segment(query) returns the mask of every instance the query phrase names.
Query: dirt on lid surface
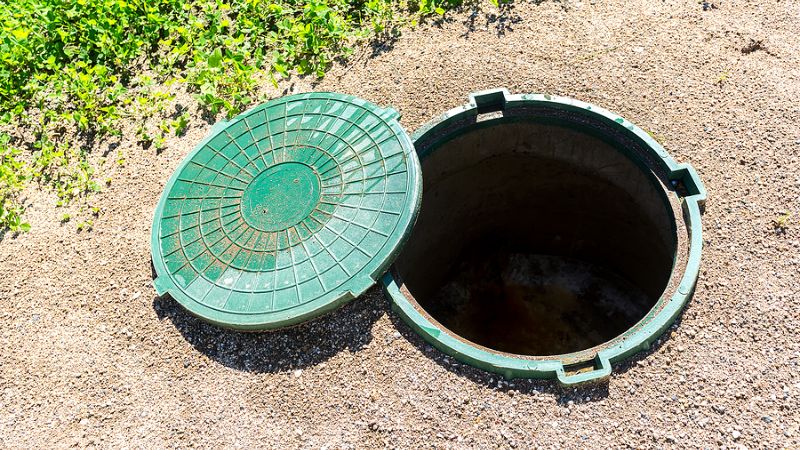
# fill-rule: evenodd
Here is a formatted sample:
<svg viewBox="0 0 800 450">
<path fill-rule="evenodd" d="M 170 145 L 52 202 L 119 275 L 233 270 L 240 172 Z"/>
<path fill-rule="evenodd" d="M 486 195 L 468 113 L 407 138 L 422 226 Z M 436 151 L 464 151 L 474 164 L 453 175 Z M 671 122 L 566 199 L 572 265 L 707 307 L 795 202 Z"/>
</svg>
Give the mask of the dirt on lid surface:
<svg viewBox="0 0 800 450">
<path fill-rule="evenodd" d="M 318 321 L 270 334 L 244 334 L 221 330 L 192 318 L 172 300 L 156 298 L 151 282 L 149 234 L 153 210 L 166 181 L 181 160 L 211 128 L 198 118 L 184 138 L 171 138 L 161 154 L 135 146 L 135 123 L 125 131 L 122 147 L 128 160 L 96 203 L 104 210 L 93 231 L 76 233 L 74 224 L 62 225 L 53 201 L 37 201 L 29 210 L 31 233 L 3 238 L 0 249 L 0 447 L 141 447 L 236 446 L 276 448 L 477 448 L 698 447 L 795 448 L 800 446 L 800 162 L 800 5 L 795 2 L 719 2 L 705 10 L 700 2 L 613 1 L 609 2 L 532 2 L 475 12 L 466 10 L 406 32 L 392 44 L 366 49 L 314 86 L 309 79 L 284 83 L 285 92 L 328 90 L 352 94 L 399 110 L 408 131 L 463 102 L 471 91 L 503 86 L 515 93 L 538 92 L 571 96 L 615 111 L 652 133 L 678 161 L 693 163 L 710 193 L 704 217 L 704 255 L 698 289 L 678 322 L 652 350 L 616 367 L 608 384 L 565 391 L 549 381 L 505 380 L 460 364 L 424 344 L 394 313 L 378 289 Z M 791 212 L 787 228 L 776 227 L 774 220 Z M 181 99 L 194 111 L 195 101 L 186 93 Z"/>
</svg>

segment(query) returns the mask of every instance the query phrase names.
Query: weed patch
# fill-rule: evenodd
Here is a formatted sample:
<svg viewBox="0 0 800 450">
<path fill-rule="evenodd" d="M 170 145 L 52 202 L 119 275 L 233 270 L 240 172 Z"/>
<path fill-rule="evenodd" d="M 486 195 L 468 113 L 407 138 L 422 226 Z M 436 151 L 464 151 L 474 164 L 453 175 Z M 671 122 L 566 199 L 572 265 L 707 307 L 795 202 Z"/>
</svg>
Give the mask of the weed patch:
<svg viewBox="0 0 800 450">
<path fill-rule="evenodd" d="M 140 126 L 135 135 L 144 147 L 162 148 L 167 134 L 183 135 L 190 122 L 187 112 L 168 117 L 164 108 L 171 95 L 155 87 L 185 82 L 203 109 L 212 115 L 233 116 L 253 102 L 252 96 L 259 79 L 276 81 L 293 73 L 323 76 L 336 58 L 349 56 L 353 43 L 394 32 L 430 14 L 442 14 L 461 0 L 417 0 L 409 2 L 390 0 L 197 0 L 0 0 L 0 124 L 13 131 L 4 135 L 0 151 L 0 228 L 24 232 L 30 226 L 22 220 L 23 208 L 17 196 L 30 179 L 56 192 L 60 206 L 78 199 L 86 200 L 101 189 L 87 155 L 97 140 L 120 135 L 119 121 L 158 117 L 158 127 Z"/>
</svg>

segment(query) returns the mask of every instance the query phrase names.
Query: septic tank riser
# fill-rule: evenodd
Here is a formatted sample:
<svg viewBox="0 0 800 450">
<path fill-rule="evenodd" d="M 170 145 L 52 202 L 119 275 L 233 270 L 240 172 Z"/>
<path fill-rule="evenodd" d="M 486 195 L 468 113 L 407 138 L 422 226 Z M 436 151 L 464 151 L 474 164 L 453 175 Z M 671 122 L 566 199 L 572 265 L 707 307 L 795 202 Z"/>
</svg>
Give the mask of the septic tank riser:
<svg viewBox="0 0 800 450">
<path fill-rule="evenodd" d="M 706 197 L 704 188 L 693 168 L 686 164 L 677 164 L 660 145 L 646 133 L 621 117 L 596 106 L 566 98 L 543 95 L 511 95 L 504 89 L 481 92 L 471 95 L 469 104 L 453 109 L 439 118 L 425 125 L 412 136 L 424 167 L 426 153 L 438 147 L 430 142 L 448 141 L 462 133 L 457 124 L 466 120 L 478 126 L 487 126 L 520 108 L 551 109 L 589 118 L 611 128 L 647 152 L 648 163 L 665 174 L 668 181 L 681 186 L 686 192 L 676 201 L 680 203 L 676 208 L 681 216 L 674 219 L 681 224 L 687 238 L 682 243 L 685 247 L 684 270 L 672 274 L 671 295 L 661 297 L 648 315 L 621 337 L 587 351 L 549 357 L 531 357 L 498 352 L 465 340 L 453 334 L 434 320 L 419 306 L 411 293 L 398 284 L 396 269 L 386 274 L 382 280 L 385 292 L 393 300 L 393 309 L 423 338 L 438 349 L 464 363 L 511 378 L 557 378 L 562 385 L 572 385 L 605 379 L 611 374 L 612 364 L 649 347 L 674 321 L 692 293 L 698 276 L 702 241 L 700 219 L 700 208 Z M 582 366 L 579 372 L 570 371 L 575 366 Z"/>
</svg>

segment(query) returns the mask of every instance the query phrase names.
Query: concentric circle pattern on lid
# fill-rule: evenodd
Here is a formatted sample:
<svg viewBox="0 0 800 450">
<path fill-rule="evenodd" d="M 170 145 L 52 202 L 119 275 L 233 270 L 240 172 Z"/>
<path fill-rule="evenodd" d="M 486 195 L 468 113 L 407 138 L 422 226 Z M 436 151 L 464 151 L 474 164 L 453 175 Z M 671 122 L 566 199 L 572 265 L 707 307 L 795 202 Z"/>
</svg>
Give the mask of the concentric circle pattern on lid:
<svg viewBox="0 0 800 450">
<path fill-rule="evenodd" d="M 184 160 L 168 182 L 155 213 L 151 247 L 157 277 L 155 284 L 159 294 L 168 293 L 192 313 L 215 324 L 243 329 L 268 329 L 294 324 L 326 312 L 366 291 L 392 262 L 413 225 L 420 204 L 421 182 L 419 164 L 409 137 L 396 120 L 399 114 L 354 97 L 329 92 L 286 96 L 257 107 L 220 126 Z"/>
</svg>

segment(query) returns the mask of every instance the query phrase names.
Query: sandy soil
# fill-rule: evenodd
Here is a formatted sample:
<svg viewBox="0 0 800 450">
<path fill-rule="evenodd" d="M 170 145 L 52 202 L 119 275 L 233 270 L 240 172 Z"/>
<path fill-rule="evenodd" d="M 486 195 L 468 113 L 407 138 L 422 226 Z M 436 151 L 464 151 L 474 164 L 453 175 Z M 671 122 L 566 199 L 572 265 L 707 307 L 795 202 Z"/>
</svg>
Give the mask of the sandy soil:
<svg viewBox="0 0 800 450">
<path fill-rule="evenodd" d="M 5 236 L 0 247 L 0 447 L 92 446 L 109 447 L 217 446 L 337 448 L 656 447 L 797 448 L 800 444 L 800 160 L 800 3 L 794 0 L 769 2 L 723 0 L 707 12 L 695 1 L 609 1 L 520 3 L 502 11 L 450 14 L 447 20 L 407 32 L 390 46 L 365 50 L 313 88 L 354 94 L 402 111 L 402 124 L 411 130 L 445 110 L 463 103 L 470 91 L 505 85 L 513 92 L 542 92 L 567 95 L 608 107 L 655 134 L 678 160 L 693 163 L 710 191 L 704 219 L 705 246 L 702 273 L 695 296 L 661 345 L 616 368 L 609 383 L 591 388 L 562 390 L 549 381 L 501 381 L 497 377 L 462 365 L 427 346 L 396 317 L 378 289 L 321 320 L 289 330 L 266 334 L 238 334 L 199 323 L 169 299 L 157 299 L 151 284 L 149 235 L 152 213 L 167 177 L 210 127 L 197 119 L 186 137 L 170 139 L 163 154 L 136 149 L 131 132 L 123 143 L 129 164 L 113 170 L 114 182 L 98 200 L 104 211 L 93 232 L 76 233 L 74 224 L 59 225 L 60 212 L 37 200 L 28 212 L 34 231 L 18 237 Z M 771 221 L 789 210 L 795 214 L 787 232 L 777 234 Z M 285 88 L 302 91 L 313 87 L 302 82 Z"/>
</svg>

